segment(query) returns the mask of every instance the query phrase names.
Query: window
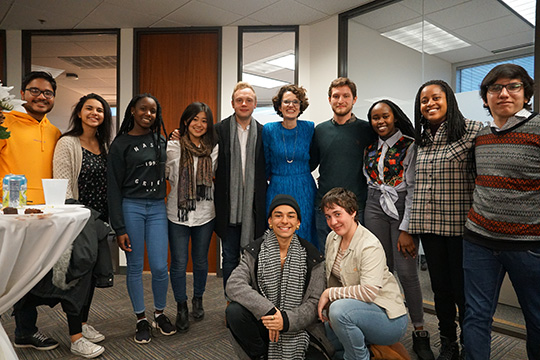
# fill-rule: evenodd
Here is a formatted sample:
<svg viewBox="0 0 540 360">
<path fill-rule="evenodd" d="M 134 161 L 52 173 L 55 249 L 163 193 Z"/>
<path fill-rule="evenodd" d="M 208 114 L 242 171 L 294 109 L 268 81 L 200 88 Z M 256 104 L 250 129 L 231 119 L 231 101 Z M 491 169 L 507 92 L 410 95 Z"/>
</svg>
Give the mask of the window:
<svg viewBox="0 0 540 360">
<path fill-rule="evenodd" d="M 272 99 L 282 85 L 297 83 L 297 52 L 298 30 L 297 26 L 270 27 L 239 27 L 239 34 L 240 65 L 239 72 L 239 80 L 249 82 L 254 88 L 257 95 L 257 107 L 252 115 L 262 124 L 281 120 L 273 108 Z"/>
<path fill-rule="evenodd" d="M 491 69 L 500 64 L 509 63 L 520 65 L 526 70 L 531 77 L 534 77 L 534 56 L 529 56 L 503 60 L 486 64 L 469 66 L 467 67 L 458 68 L 456 72 L 456 92 L 479 91 L 480 85 L 483 79 Z"/>
</svg>

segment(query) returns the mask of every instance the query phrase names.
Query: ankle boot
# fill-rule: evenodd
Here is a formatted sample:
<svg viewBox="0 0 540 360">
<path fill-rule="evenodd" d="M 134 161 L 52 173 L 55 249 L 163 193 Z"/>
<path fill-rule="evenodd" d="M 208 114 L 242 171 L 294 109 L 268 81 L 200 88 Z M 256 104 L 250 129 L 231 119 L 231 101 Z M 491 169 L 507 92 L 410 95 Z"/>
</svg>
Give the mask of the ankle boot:
<svg viewBox="0 0 540 360">
<path fill-rule="evenodd" d="M 453 341 L 446 337 L 442 336 L 440 336 L 441 342 L 441 348 L 439 356 L 436 360 L 459 360 L 459 346 L 456 340 Z"/>
<path fill-rule="evenodd" d="M 198 320 L 202 320 L 204 317 L 204 313 L 202 297 L 194 297 L 192 300 L 192 314 L 194 319 L 198 321 Z"/>
<path fill-rule="evenodd" d="M 188 310 L 187 301 L 185 301 L 181 303 L 177 303 L 177 309 L 176 328 L 177 328 L 179 332 L 184 332 L 188 331 L 189 325 L 189 314 Z"/>
<path fill-rule="evenodd" d="M 413 346 L 413 350 L 417 355 L 419 360 L 434 360 L 435 358 L 430 346 L 430 339 L 429 332 L 425 330 L 416 330 L 412 332 Z"/>
</svg>

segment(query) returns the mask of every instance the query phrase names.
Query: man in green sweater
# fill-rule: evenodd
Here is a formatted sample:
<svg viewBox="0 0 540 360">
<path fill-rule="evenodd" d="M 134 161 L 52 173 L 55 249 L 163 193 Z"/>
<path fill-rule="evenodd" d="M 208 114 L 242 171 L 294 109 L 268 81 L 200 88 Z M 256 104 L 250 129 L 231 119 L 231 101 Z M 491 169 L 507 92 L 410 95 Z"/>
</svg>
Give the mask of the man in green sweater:
<svg viewBox="0 0 540 360">
<path fill-rule="evenodd" d="M 342 187 L 354 192 L 358 200 L 358 218 L 363 224 L 363 215 L 367 194 L 367 187 L 366 180 L 362 172 L 364 148 L 373 142 L 376 137 L 375 133 L 371 130 L 368 122 L 357 118 L 352 112 L 353 107 L 357 99 L 356 84 L 347 78 L 341 77 L 332 81 L 328 90 L 329 102 L 334 113 L 331 119 L 318 125 L 315 129 L 310 151 L 310 166 L 312 171 L 319 168 L 318 189 L 315 201 L 317 235 L 319 242 L 319 250 L 324 254 L 326 238 L 330 231 L 324 215 L 319 207 L 322 197 L 330 190 L 335 187 Z"/>
</svg>

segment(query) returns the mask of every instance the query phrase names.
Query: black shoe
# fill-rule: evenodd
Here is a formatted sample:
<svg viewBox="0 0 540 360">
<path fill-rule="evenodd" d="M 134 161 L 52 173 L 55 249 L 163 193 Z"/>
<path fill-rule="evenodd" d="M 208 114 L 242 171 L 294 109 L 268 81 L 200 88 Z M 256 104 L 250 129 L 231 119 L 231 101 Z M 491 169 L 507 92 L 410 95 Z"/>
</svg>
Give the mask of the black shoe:
<svg viewBox="0 0 540 360">
<path fill-rule="evenodd" d="M 14 346 L 18 348 L 32 348 L 43 351 L 55 349 L 59 344 L 55 339 L 49 338 L 40 332 L 38 331 L 31 336 L 15 338 Z"/>
<path fill-rule="evenodd" d="M 188 319 L 189 314 L 188 310 L 187 301 L 185 301 L 181 303 L 177 303 L 178 311 L 177 309 L 176 327 L 178 331 L 183 333 L 188 331 L 189 327 L 189 317 Z"/>
<path fill-rule="evenodd" d="M 197 320 L 202 320 L 204 317 L 205 313 L 203 308 L 203 304 L 202 297 L 194 297 L 192 300 L 192 314 L 194 319 Z"/>
<path fill-rule="evenodd" d="M 430 346 L 430 339 L 429 332 L 425 330 L 416 330 L 412 332 L 413 346 L 413 350 L 417 355 L 419 360 L 434 360 L 435 358 Z"/>
<path fill-rule="evenodd" d="M 436 360 L 459 360 L 459 346 L 456 340 L 452 341 L 449 339 L 445 337 L 441 336 L 441 348 L 439 356 Z"/>
<path fill-rule="evenodd" d="M 145 344 L 150 342 L 151 340 L 151 328 L 149 323 L 148 320 L 144 319 L 137 322 L 136 335 L 135 333 L 134 340 L 135 342 L 141 344 Z"/>
<path fill-rule="evenodd" d="M 156 314 L 154 314 L 155 318 L 155 320 L 154 324 L 157 329 L 159 329 L 162 334 L 167 336 L 172 335 L 176 333 L 176 329 L 165 314 L 162 313 L 156 316 Z"/>
</svg>

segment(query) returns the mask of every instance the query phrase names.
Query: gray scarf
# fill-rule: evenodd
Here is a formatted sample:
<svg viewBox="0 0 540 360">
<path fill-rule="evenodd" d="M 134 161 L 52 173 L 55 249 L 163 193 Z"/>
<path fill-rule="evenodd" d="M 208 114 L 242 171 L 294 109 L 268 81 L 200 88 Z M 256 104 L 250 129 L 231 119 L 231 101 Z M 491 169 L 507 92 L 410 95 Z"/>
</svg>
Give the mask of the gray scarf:
<svg viewBox="0 0 540 360">
<path fill-rule="evenodd" d="M 246 147 L 246 156 L 245 173 L 243 177 L 240 143 L 238 139 L 237 124 L 234 114 L 230 122 L 230 133 L 231 155 L 230 160 L 231 164 L 230 169 L 230 215 L 229 224 L 235 226 L 242 225 L 240 244 L 242 248 L 254 239 L 254 219 L 253 208 L 254 196 L 255 174 L 255 151 L 257 139 L 257 124 L 254 118 L 251 119 L 250 127 Z"/>
<path fill-rule="evenodd" d="M 258 258 L 257 279 L 261 294 L 269 300 L 281 311 L 294 309 L 302 305 L 304 288 L 307 275 L 307 252 L 301 245 L 296 234 L 294 234 L 289 247 L 283 268 L 281 269 L 280 250 L 278 241 L 273 230 L 267 230 Z M 292 359 L 304 359 L 309 343 L 309 335 L 305 330 L 282 332 L 277 342 L 270 342 L 268 349 L 268 360 Z"/>
</svg>

